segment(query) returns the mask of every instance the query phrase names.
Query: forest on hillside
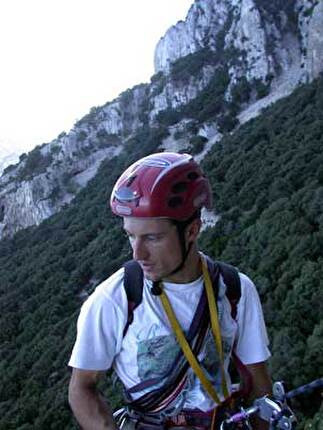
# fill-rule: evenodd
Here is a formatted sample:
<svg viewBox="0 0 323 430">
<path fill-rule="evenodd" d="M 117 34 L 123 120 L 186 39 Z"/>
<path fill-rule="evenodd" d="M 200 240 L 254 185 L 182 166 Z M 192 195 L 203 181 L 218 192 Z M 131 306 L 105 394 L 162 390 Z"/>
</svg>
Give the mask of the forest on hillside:
<svg viewBox="0 0 323 430">
<path fill-rule="evenodd" d="M 254 279 L 262 299 L 271 342 L 272 358 L 270 364 L 274 380 L 282 379 L 292 388 L 323 376 L 323 154 L 323 78 L 300 88 L 291 96 L 275 104 L 261 115 L 225 137 L 205 158 L 202 166 L 212 182 L 215 205 L 220 220 L 214 228 L 207 229 L 202 235 L 200 242 L 201 248 L 213 256 L 237 266 Z M 102 164 L 98 174 L 76 198 L 71 205 L 38 226 L 21 231 L 11 238 L 0 241 L 0 430 L 69 430 L 76 427 L 67 404 L 67 387 L 69 376 L 67 363 L 75 336 L 77 316 L 84 297 L 94 289 L 96 285 L 119 267 L 130 255 L 129 245 L 120 233 L 120 221 L 110 214 L 107 205 L 112 186 L 122 170 L 138 158 L 158 150 L 158 146 L 167 134 L 166 127 L 151 129 L 145 127 L 129 142 L 123 154 Z M 318 392 L 307 397 L 303 396 L 293 403 L 300 421 L 298 429 L 323 429 L 323 410 Z M 109 378 L 102 388 L 116 407 L 120 401 L 120 396 L 112 386 Z"/>
</svg>

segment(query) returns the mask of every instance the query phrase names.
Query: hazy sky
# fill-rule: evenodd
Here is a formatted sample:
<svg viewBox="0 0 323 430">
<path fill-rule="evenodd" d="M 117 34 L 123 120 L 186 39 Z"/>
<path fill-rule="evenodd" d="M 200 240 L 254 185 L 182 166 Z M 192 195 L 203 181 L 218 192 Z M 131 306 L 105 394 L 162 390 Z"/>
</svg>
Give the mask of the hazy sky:
<svg viewBox="0 0 323 430">
<path fill-rule="evenodd" d="M 153 73 L 153 55 L 156 44 L 169 27 L 185 17 L 194 0 L 0 0 L 0 146 L 11 144 L 12 148 L 18 147 L 23 150 L 27 150 L 38 144 L 51 141 L 63 130 L 68 131 L 76 121 L 86 114 L 92 106 L 99 106 L 112 99 L 126 89 L 143 82 L 148 82 Z"/>
</svg>

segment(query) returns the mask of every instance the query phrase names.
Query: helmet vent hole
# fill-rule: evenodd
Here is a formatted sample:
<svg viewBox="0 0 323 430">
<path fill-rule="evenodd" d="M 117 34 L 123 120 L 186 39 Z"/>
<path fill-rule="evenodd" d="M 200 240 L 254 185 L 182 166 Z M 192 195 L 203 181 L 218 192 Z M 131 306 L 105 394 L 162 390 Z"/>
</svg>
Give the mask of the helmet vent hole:
<svg viewBox="0 0 323 430">
<path fill-rule="evenodd" d="M 177 196 L 170 198 L 168 202 L 168 206 L 171 208 L 176 208 L 182 205 L 183 203 L 183 199 L 181 197 Z"/>
<path fill-rule="evenodd" d="M 171 189 L 173 193 L 178 194 L 178 193 L 182 193 L 186 191 L 187 191 L 187 184 L 184 182 L 178 182 L 173 185 Z"/>
<path fill-rule="evenodd" d="M 190 181 L 194 181 L 199 177 L 198 173 L 197 173 L 193 171 L 191 172 L 189 172 L 187 176 L 187 177 Z"/>
<path fill-rule="evenodd" d="M 137 175 L 132 175 L 134 176 L 130 176 L 127 182 L 126 186 L 129 187 L 130 187 L 134 180 L 136 179 Z"/>
</svg>

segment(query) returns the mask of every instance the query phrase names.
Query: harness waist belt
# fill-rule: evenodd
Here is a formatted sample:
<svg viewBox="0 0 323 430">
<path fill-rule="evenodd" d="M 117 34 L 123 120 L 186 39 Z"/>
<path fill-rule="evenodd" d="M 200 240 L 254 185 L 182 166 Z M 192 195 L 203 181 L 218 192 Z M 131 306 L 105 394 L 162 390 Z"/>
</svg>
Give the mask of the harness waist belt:
<svg viewBox="0 0 323 430">
<path fill-rule="evenodd" d="M 187 411 L 183 411 L 175 416 L 170 416 L 166 417 L 149 415 L 137 416 L 136 412 L 134 415 L 129 411 L 129 415 L 133 420 L 137 422 L 136 428 L 140 430 L 162 430 L 172 427 L 192 427 L 204 429 L 209 429 L 211 425 L 212 421 L 212 412 L 214 411 L 205 412 L 197 410 L 191 410 Z"/>
</svg>

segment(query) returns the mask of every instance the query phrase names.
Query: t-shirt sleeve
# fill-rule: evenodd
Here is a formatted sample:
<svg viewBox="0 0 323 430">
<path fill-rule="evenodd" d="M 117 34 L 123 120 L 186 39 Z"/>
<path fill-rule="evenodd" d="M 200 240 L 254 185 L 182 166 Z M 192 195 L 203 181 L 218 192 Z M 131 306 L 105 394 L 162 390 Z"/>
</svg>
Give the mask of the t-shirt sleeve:
<svg viewBox="0 0 323 430">
<path fill-rule="evenodd" d="M 123 335 L 123 329 L 126 322 L 126 314 L 124 310 L 126 303 L 125 293 L 122 284 L 123 276 L 118 272 L 102 284 L 96 288 L 95 292 L 86 300 L 81 309 L 77 324 L 77 335 L 70 359 L 69 366 L 80 369 L 89 370 L 106 370 L 110 368 L 113 362 L 115 355 L 120 351 Z"/>
<path fill-rule="evenodd" d="M 251 364 L 267 360 L 270 356 L 270 352 L 268 348 L 269 341 L 263 315 L 263 312 L 258 294 L 254 284 L 246 275 L 240 273 L 241 285 L 241 297 L 238 305 L 237 314 L 237 318 L 238 328 L 235 349 L 236 353 L 244 364 Z"/>
</svg>

